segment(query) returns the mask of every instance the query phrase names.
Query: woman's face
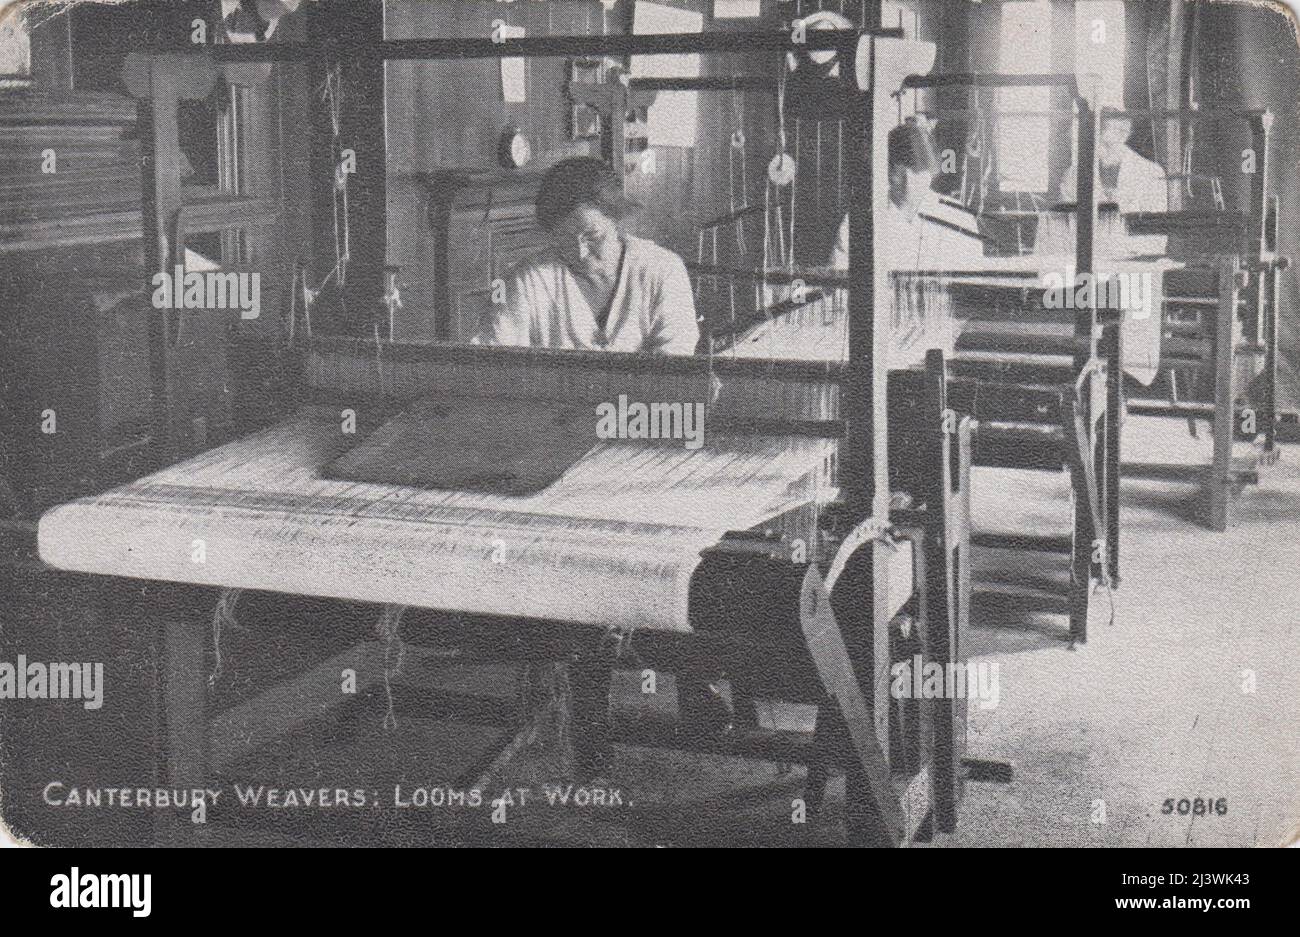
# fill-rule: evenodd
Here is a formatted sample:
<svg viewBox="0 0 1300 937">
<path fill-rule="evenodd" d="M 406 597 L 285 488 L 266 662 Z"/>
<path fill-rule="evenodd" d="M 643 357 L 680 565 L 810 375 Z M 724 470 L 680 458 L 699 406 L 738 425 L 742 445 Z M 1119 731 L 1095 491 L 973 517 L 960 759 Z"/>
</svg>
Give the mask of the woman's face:
<svg viewBox="0 0 1300 937">
<path fill-rule="evenodd" d="M 612 275 L 616 273 L 622 250 L 621 238 L 617 222 L 593 206 L 584 204 L 571 211 L 549 233 L 552 245 L 562 260 L 574 273 L 587 276 Z"/>
<path fill-rule="evenodd" d="M 890 167 L 889 178 L 889 196 L 894 205 L 910 215 L 916 214 L 932 186 L 935 177 L 933 172 L 928 170 L 917 171 L 900 165 Z"/>
</svg>

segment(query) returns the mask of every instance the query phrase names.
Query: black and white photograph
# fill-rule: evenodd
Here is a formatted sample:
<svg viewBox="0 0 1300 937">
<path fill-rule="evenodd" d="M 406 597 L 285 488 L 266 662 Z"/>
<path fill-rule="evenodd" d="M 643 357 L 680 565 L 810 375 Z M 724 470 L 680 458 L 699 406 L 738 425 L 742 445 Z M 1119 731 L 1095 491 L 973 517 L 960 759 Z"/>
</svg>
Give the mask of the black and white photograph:
<svg viewBox="0 0 1300 937">
<path fill-rule="evenodd" d="M 1289 5 L 1272 0 L 22 0 L 0 4 L 0 837 L 19 861 L 35 847 L 843 848 L 1265 849 L 1300 846 L 1300 29 Z M 1245 867 L 1221 852 L 1211 862 L 1129 857 L 1085 886 L 1100 906 L 1237 912 L 1251 908 Z M 110 864 L 72 859 L 29 900 L 48 909 L 149 909 L 149 889 L 110 888 Z"/>
</svg>

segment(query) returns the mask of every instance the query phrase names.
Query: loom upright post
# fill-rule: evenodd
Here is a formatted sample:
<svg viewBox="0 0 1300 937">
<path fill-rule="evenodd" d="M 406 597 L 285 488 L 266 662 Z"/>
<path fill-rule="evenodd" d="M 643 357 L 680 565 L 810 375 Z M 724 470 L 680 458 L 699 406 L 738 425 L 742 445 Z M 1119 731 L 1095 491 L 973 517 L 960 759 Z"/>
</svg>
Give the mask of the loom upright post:
<svg viewBox="0 0 1300 937">
<path fill-rule="evenodd" d="M 879 431 L 884 421 L 877 418 L 884 405 L 883 382 L 877 382 L 875 372 L 878 324 L 874 315 L 875 287 L 873 214 L 874 210 L 873 175 L 874 141 L 871 92 L 867 92 L 852 111 L 846 126 L 847 151 L 857 157 L 848 162 L 850 251 L 849 256 L 849 312 L 847 330 L 849 379 L 845 387 L 842 417 L 850 427 L 840 463 L 842 484 L 852 515 L 859 518 L 875 513 L 881 470 L 886 458 L 885 441 Z"/>
<path fill-rule="evenodd" d="M 143 98 L 137 100 L 138 122 L 141 144 L 143 245 L 146 271 L 151 278 L 155 273 L 168 271 L 171 258 L 165 235 L 165 218 L 168 196 L 164 188 L 168 176 L 173 176 L 179 186 L 179 172 L 169 173 L 167 167 L 158 167 L 159 154 L 167 152 L 167 122 L 156 120 L 152 100 Z M 151 428 L 158 460 L 162 465 L 171 461 L 171 436 L 168 377 L 168 349 L 171 341 L 168 317 L 163 311 L 157 311 L 148 321 L 148 363 L 151 394 Z"/>
<path fill-rule="evenodd" d="M 1248 228 L 1246 236 L 1246 261 L 1248 268 L 1254 269 L 1259 266 L 1268 249 L 1268 202 L 1266 194 L 1269 136 L 1273 118 L 1270 112 L 1266 110 L 1248 117 L 1253 152 L 1255 157 L 1254 172 L 1250 177 Z M 1253 278 L 1247 289 L 1246 306 L 1249 328 L 1245 334 L 1248 342 L 1257 346 L 1264 341 L 1265 321 L 1263 277 Z"/>
<path fill-rule="evenodd" d="M 888 521 L 888 471 L 886 399 L 887 375 L 876 370 L 887 362 L 889 318 L 875 316 L 876 298 L 885 295 L 874 259 L 874 209 L 887 195 L 887 173 L 874 171 L 888 162 L 884 136 L 876 133 L 875 117 L 890 112 L 876 97 L 889 98 L 880 79 L 881 43 L 872 38 L 872 73 L 850 110 L 846 124 L 847 171 L 849 187 L 849 295 L 847 332 L 848 378 L 842 390 L 840 415 L 847 427 L 847 437 L 841 447 L 839 470 L 844 501 L 854 524 L 872 517 L 883 523 Z M 888 565 L 873 551 L 873 559 L 858 573 L 869 579 L 835 605 L 857 680 L 869 705 L 873 739 L 884 752 L 890 750 Z M 871 837 L 879 815 L 886 815 L 896 794 L 892 788 L 875 790 L 867 779 L 871 772 L 850 771 L 846 784 L 846 811 L 852 836 Z M 847 58 L 852 50 L 846 49 L 840 54 Z"/>
<path fill-rule="evenodd" d="M 1076 231 L 1075 284 L 1092 275 L 1094 268 L 1095 229 L 1097 214 L 1095 185 L 1096 181 L 1098 114 L 1086 97 L 1079 93 L 1075 98 L 1078 117 L 1078 151 L 1076 181 Z M 1074 506 L 1074 539 L 1072 576 L 1086 584 L 1093 574 L 1096 564 L 1091 563 L 1095 539 L 1103 535 L 1095 526 L 1090 505 L 1084 499 L 1076 498 Z M 1090 366 L 1098 345 L 1096 309 L 1091 297 L 1077 307 L 1075 319 L 1074 371 L 1079 372 Z M 1081 394 L 1075 404 L 1088 430 L 1087 438 L 1093 439 L 1094 419 L 1090 378 L 1083 386 Z M 1073 639 L 1086 640 L 1086 610 L 1071 609 L 1070 631 Z M 1085 459 L 1096 459 L 1096 452 L 1081 453 L 1079 471 L 1086 471 Z"/>
<path fill-rule="evenodd" d="M 192 54 L 150 55 L 132 51 L 122 65 L 122 83 L 136 100 L 141 147 L 143 248 L 149 293 L 157 285 L 152 277 L 160 273 L 170 277 L 185 258 L 180 239 L 180 213 L 184 203 L 181 179 L 183 156 L 179 140 L 178 109 L 183 101 L 204 99 L 216 84 L 216 72 L 208 59 Z M 149 364 L 152 399 L 151 423 L 154 450 L 158 464 L 168 464 L 181 449 L 193 448 L 202 438 L 195 428 L 196 407 L 192 398 L 177 392 L 181 370 L 196 363 L 193 356 L 175 348 L 182 319 L 170 309 L 156 309 L 149 319 Z"/>
<path fill-rule="evenodd" d="M 1263 339 L 1265 352 L 1260 423 L 1264 431 L 1260 458 L 1263 465 L 1274 465 L 1278 455 L 1276 447 L 1276 426 L 1277 420 L 1276 391 L 1278 379 L 1277 345 L 1278 323 L 1278 304 L 1281 291 L 1281 273 L 1289 264 L 1288 260 L 1277 256 L 1278 245 L 1279 197 L 1275 194 L 1269 197 L 1265 238 L 1269 261 L 1268 267 L 1260 276 L 1265 298 L 1262 308 L 1264 319 Z"/>
</svg>

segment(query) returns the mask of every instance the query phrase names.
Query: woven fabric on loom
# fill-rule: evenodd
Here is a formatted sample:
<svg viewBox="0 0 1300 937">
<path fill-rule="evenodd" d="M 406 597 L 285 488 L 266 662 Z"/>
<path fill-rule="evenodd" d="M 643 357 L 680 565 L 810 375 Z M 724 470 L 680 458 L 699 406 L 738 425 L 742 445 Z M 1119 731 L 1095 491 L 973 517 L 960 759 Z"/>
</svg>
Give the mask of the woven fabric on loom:
<svg viewBox="0 0 1300 937">
<path fill-rule="evenodd" d="M 726 353 L 744 357 L 802 360 L 843 361 L 847 358 L 848 294 L 840 290 L 827 295 L 821 295 L 790 311 L 758 323 L 743 333 Z M 890 339 L 887 351 L 890 371 L 914 367 L 923 362 L 927 349 L 938 348 L 950 357 L 953 350 L 955 331 L 951 303 L 943 278 L 896 278 L 890 308 Z"/>
<path fill-rule="evenodd" d="M 833 496 L 828 481 L 834 442 L 803 437 L 711 436 L 703 448 L 688 451 L 680 441 L 598 443 L 544 491 L 520 497 L 323 479 L 321 469 L 358 441 L 341 433 L 337 409 L 309 408 L 282 423 L 97 497 L 85 498 L 51 510 L 39 522 L 41 559 L 57 568 L 91 573 L 402 604 L 485 614 L 554 619 L 605 626 L 688 630 L 687 589 L 701 550 L 716 544 L 725 531 L 751 529 L 791 510 L 813 506 Z"/>
<path fill-rule="evenodd" d="M 1045 288 L 1044 274 L 1054 273 L 1065 279 L 1073 270 L 1073 253 L 1056 253 L 1073 243 L 1073 226 L 1048 214 L 1044 223 L 1046 243 L 1043 250 L 1027 256 L 982 258 L 978 270 L 947 269 L 941 274 L 919 273 L 894 276 L 890 308 L 890 342 L 887 349 L 890 370 L 918 367 L 928 349 L 939 349 L 952 358 L 964 322 L 955 316 L 950 284 Z M 1121 248 L 1149 247 L 1150 238 L 1128 238 L 1111 225 L 1103 230 L 1106 250 L 1098 254 L 1096 276 L 1099 282 L 1119 276 L 1142 276 L 1147 308 L 1136 314 L 1126 313 L 1121 320 L 1123 365 L 1126 373 L 1148 386 L 1157 374 L 1161 348 L 1164 274 L 1183 265 L 1164 257 L 1150 257 L 1121 252 Z M 818 296 L 803 305 L 758 323 L 741 334 L 726 354 L 747 357 L 832 361 L 846 360 L 848 299 L 842 290 L 829 295 Z M 1068 315 L 1061 324 L 1040 318 L 1012 323 L 1027 335 L 1040 329 L 1068 336 L 1073 328 Z M 1035 274 L 1040 280 L 1021 280 L 1023 274 Z"/>
</svg>

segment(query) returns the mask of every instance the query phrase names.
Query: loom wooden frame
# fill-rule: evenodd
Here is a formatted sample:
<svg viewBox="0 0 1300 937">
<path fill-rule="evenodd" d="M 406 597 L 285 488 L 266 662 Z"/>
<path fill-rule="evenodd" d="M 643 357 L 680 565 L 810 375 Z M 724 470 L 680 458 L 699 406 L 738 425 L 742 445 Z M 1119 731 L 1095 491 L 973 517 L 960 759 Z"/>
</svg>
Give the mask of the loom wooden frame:
<svg viewBox="0 0 1300 937">
<path fill-rule="evenodd" d="M 317 44 L 297 43 L 215 47 L 204 51 L 218 62 L 292 61 L 346 58 L 356 60 L 500 58 L 552 55 L 647 54 L 835 49 L 848 58 L 864 35 L 901 39 L 901 30 L 875 29 L 810 32 L 808 42 L 796 43 L 782 31 L 660 36 L 551 37 L 493 42 L 489 40 L 391 40 Z M 848 518 L 881 516 L 888 497 L 887 429 L 876 417 L 885 412 L 885 386 L 874 367 L 874 284 L 871 159 L 849 161 L 851 251 L 849 274 L 855 284 L 850 297 L 849 360 L 842 368 L 812 370 L 843 383 L 841 420 L 846 436 L 838 461 Z M 162 628 L 165 651 L 164 708 L 167 738 L 167 772 L 173 783 L 202 778 L 209 749 L 203 687 L 195 683 L 202 669 L 203 637 L 170 616 Z M 935 594 L 947 625 L 929 644 L 951 657 L 965 609 L 953 596 L 960 591 L 948 564 L 949 553 L 925 547 L 917 561 L 921 571 L 927 561 L 939 567 L 921 575 L 918 595 Z M 882 831 L 870 815 L 895 810 L 881 799 L 895 798 L 895 791 L 872 791 L 850 760 L 850 833 L 855 840 L 878 838 Z M 957 750 L 952 737 L 958 726 L 948 705 L 939 732 L 944 767 L 935 784 L 943 789 L 932 804 L 934 820 L 945 830 L 956 820 Z M 933 535 L 941 545 L 958 529 L 940 505 L 947 503 L 947 491 L 927 482 L 927 490 L 945 495 L 910 518 L 925 528 L 913 534 L 919 543 Z M 848 114 L 847 139 L 858 152 L 872 152 L 874 80 Z M 752 369 L 771 375 L 808 372 L 807 366 L 781 362 L 723 363 L 711 362 L 719 370 Z M 888 647 L 889 622 L 881 620 L 882 599 L 877 595 L 864 623 L 876 644 Z M 948 479 L 949 443 L 937 420 L 929 427 L 942 455 L 940 476 Z M 149 192 L 167 184 L 152 160 L 146 159 Z M 152 244 L 157 215 L 146 210 L 146 238 Z M 160 820 L 159 835 L 170 840 L 180 831 Z M 943 367 L 930 376 L 943 400 Z M 698 369 L 700 365 L 671 363 L 668 368 Z M 509 355 L 508 350 L 492 349 L 487 355 Z M 895 829 L 884 838 L 899 844 Z M 661 369 L 669 359 L 655 359 L 654 366 Z"/>
<path fill-rule="evenodd" d="M 1120 337 L 1118 320 L 1099 318 L 1092 305 L 1084 305 L 1075 312 L 1073 370 L 1078 381 L 1095 360 L 1105 361 L 1105 406 L 1101 414 L 1092 414 L 1092 395 L 1086 390 L 1076 394 L 1075 381 L 1061 387 L 1059 403 L 1049 409 L 1064 436 L 1065 463 L 1069 466 L 1074 497 L 1071 537 L 981 534 L 972 534 L 972 542 L 983 547 L 1069 555 L 1071 583 L 1066 605 L 1071 641 L 1086 642 L 1089 599 L 1098 565 L 1092 562 L 1095 539 L 1104 538 L 1106 574 L 1117 581 L 1119 572 L 1119 416 L 1121 405 Z M 1076 202 L 1067 208 L 1076 218 L 1075 270 L 1078 276 L 1094 272 L 1095 231 L 1098 209 L 1095 190 L 1099 113 L 1079 90 L 1073 73 L 1050 73 L 1025 75 L 988 72 L 910 76 L 903 82 L 903 89 L 950 88 L 1058 87 L 1072 92 L 1078 131 L 1078 165 L 1092 167 L 1092 171 L 1076 173 Z M 981 427 L 981 433 L 1020 432 L 1040 421 L 1015 412 Z M 1090 454 L 1074 452 L 1074 423 L 1077 415 L 1086 424 L 1093 466 L 1082 464 Z M 1086 478 L 1091 472 L 1099 481 L 1099 516 L 1094 520 Z M 1013 379 L 1006 383 L 1030 393 L 1033 387 Z M 1095 373 L 1087 378 L 1087 388 L 1097 379 Z M 946 114 L 946 109 L 931 109 L 930 114 Z"/>
<path fill-rule="evenodd" d="M 1273 116 L 1269 110 L 1209 110 L 1103 110 L 1103 115 L 1178 121 L 1182 123 L 1215 120 L 1240 120 L 1248 125 L 1257 159 L 1246 214 L 1214 213 L 1207 215 L 1183 211 L 1137 214 L 1130 223 L 1141 232 L 1174 233 L 1182 226 L 1212 227 L 1232 245 L 1228 251 L 1212 251 L 1208 262 L 1219 278 L 1213 321 L 1199 336 L 1213 351 L 1196 362 L 1195 368 L 1213 379 L 1213 402 L 1205 405 L 1144 401 L 1129 403 L 1128 412 L 1138 415 L 1193 421 L 1200 416 L 1210 422 L 1213 455 L 1208 465 L 1184 466 L 1130 462 L 1121 469 L 1130 476 L 1200 485 L 1204 493 L 1204 521 L 1212 531 L 1226 530 L 1233 493 L 1246 484 L 1258 483 L 1264 469 L 1277 463 L 1280 453 L 1276 446 L 1278 362 L 1277 354 L 1280 277 L 1291 261 L 1277 254 L 1279 217 L 1278 197 L 1267 190 L 1269 137 Z M 1237 361 L 1245 353 L 1260 358 L 1260 411 L 1257 422 L 1260 439 L 1253 457 L 1235 461 L 1231 452 L 1239 423 L 1238 398 L 1247 399 L 1246 388 L 1239 387 Z M 1239 350 L 1234 343 L 1240 293 L 1245 292 L 1244 343 Z M 1179 363 L 1165 361 L 1162 354 L 1162 370 L 1178 368 Z"/>
</svg>

